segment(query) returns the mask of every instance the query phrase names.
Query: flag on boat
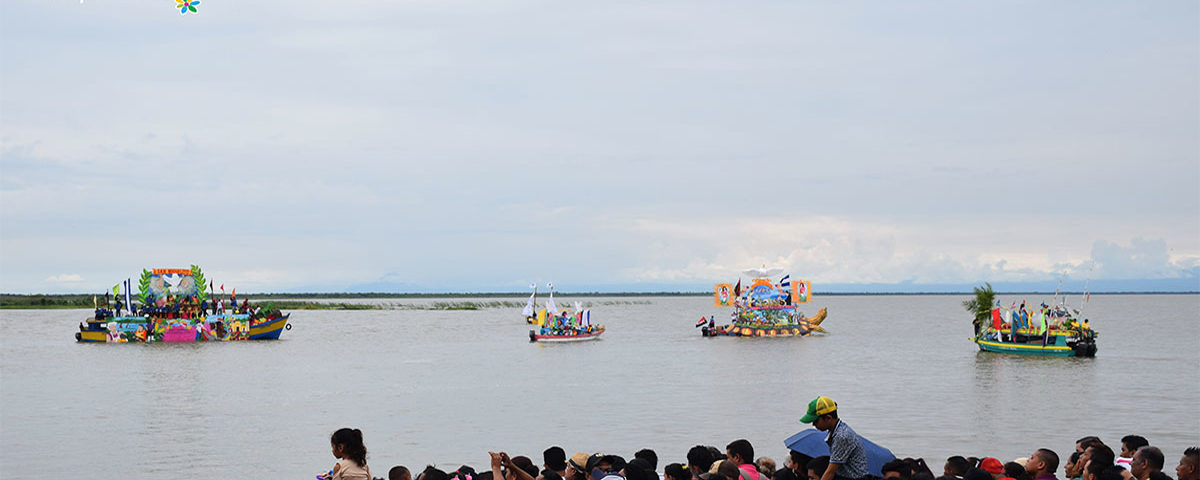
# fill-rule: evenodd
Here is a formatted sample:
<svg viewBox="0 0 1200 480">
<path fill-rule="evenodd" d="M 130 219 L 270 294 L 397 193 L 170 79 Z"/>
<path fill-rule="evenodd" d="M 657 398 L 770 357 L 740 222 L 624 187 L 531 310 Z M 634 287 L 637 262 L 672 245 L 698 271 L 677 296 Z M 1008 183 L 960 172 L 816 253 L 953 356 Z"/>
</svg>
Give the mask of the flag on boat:
<svg viewBox="0 0 1200 480">
<path fill-rule="evenodd" d="M 131 316 L 133 313 L 133 309 L 131 299 L 131 279 L 127 278 L 125 285 L 125 300 L 126 308 L 129 309 Z"/>
<path fill-rule="evenodd" d="M 525 317 L 529 318 L 534 316 L 535 301 L 535 297 L 536 293 L 533 293 L 529 298 L 527 303 L 524 308 L 522 313 Z"/>
<path fill-rule="evenodd" d="M 740 286 L 741 282 L 740 277 L 734 289 L 734 295 L 736 296 L 740 296 Z"/>
<path fill-rule="evenodd" d="M 790 282 L 790 274 L 788 274 L 783 277 L 780 281 L 780 286 L 785 290 L 789 289 L 791 283 Z"/>
<path fill-rule="evenodd" d="M 590 324 L 590 309 L 587 309 L 583 310 L 582 315 L 581 325 L 585 326 L 589 326 Z"/>
<path fill-rule="evenodd" d="M 113 286 L 112 291 L 114 299 L 115 298 L 119 297 L 119 284 Z"/>
<path fill-rule="evenodd" d="M 553 315 L 557 314 L 558 310 L 553 298 L 553 292 L 552 290 L 546 302 L 546 309 Z"/>
<path fill-rule="evenodd" d="M 702 316 L 701 318 L 696 324 L 694 328 L 697 328 L 702 326 L 706 324 L 707 323 L 707 319 L 706 318 Z"/>
</svg>

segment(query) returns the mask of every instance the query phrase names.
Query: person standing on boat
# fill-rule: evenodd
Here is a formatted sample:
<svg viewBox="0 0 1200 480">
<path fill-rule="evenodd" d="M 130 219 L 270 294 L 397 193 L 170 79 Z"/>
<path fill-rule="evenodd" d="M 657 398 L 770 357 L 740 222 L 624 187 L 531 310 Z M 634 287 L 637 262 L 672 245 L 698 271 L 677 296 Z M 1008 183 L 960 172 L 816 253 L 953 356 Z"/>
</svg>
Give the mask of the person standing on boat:
<svg viewBox="0 0 1200 480">
<path fill-rule="evenodd" d="M 799 420 L 804 423 L 810 423 L 819 430 L 829 432 L 826 441 L 830 450 L 829 464 L 825 469 L 819 480 L 858 480 L 867 477 L 869 473 L 865 451 L 857 434 L 843 421 L 839 420 L 837 404 L 828 397 L 820 396 L 809 403 L 807 413 Z"/>
</svg>

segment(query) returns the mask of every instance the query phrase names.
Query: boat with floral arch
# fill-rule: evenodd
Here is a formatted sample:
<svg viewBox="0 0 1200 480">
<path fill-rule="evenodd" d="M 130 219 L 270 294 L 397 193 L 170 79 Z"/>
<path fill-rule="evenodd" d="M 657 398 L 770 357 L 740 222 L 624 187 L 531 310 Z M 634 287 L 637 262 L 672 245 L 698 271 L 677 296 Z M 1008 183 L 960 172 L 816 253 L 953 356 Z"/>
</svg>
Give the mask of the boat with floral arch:
<svg viewBox="0 0 1200 480">
<path fill-rule="evenodd" d="M 714 285 L 714 307 L 732 307 L 731 323 L 717 326 L 715 318 L 701 318 L 696 325 L 705 337 L 722 336 L 751 337 L 788 337 L 807 336 L 817 333 L 826 333 L 821 324 L 827 316 L 827 308 L 822 308 L 812 317 L 807 317 L 799 310 L 798 305 L 808 303 L 812 297 L 811 283 L 803 280 L 791 280 L 790 274 L 783 275 L 777 282 L 771 280 L 783 273 L 782 269 L 761 267 L 743 271 L 753 278 L 748 287 L 743 287 L 740 277 L 736 285 L 725 283 Z"/>
<path fill-rule="evenodd" d="M 235 288 L 227 301 L 222 284 L 220 299 L 216 298 L 215 287 L 211 281 L 206 292 L 204 274 L 198 266 L 193 265 L 188 268 L 166 268 L 144 269 L 140 278 L 138 292 L 134 295 L 131 279 L 113 287 L 111 298 L 106 291 L 104 306 L 99 305 L 97 296 L 94 315 L 79 325 L 76 341 L 86 343 L 135 343 L 264 340 L 278 339 L 283 330 L 290 330 L 289 314 L 283 314 L 270 303 L 263 306 L 253 305 L 246 299 L 238 306 Z"/>
</svg>

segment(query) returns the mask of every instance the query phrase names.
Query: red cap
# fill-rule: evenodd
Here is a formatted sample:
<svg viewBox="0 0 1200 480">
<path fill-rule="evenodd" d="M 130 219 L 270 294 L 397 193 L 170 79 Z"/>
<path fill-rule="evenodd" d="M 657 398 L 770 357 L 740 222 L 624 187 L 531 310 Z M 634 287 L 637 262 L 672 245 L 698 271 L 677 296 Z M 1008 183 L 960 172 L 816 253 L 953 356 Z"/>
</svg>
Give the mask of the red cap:
<svg viewBox="0 0 1200 480">
<path fill-rule="evenodd" d="M 1004 470 L 1003 464 L 997 459 L 992 457 L 988 457 L 981 460 L 980 468 L 989 473 L 996 474 L 1002 473 Z"/>
</svg>

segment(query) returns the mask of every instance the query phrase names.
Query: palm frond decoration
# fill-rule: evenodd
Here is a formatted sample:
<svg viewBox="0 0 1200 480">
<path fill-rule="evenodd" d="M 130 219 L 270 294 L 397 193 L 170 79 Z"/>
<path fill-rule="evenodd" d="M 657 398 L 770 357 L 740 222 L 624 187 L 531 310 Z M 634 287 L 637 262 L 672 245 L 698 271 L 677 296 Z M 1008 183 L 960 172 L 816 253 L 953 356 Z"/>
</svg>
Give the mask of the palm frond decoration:
<svg viewBox="0 0 1200 480">
<path fill-rule="evenodd" d="M 991 311 L 994 304 L 995 306 L 995 292 L 989 283 L 985 283 L 984 287 L 974 287 L 974 298 L 962 302 L 963 307 L 974 315 L 973 322 L 978 333 L 991 317 Z"/>
<path fill-rule="evenodd" d="M 199 266 L 192 264 L 194 265 L 190 265 L 194 282 L 197 287 L 197 304 L 206 301 L 208 294 L 205 288 L 206 282 L 203 274 Z"/>
</svg>

